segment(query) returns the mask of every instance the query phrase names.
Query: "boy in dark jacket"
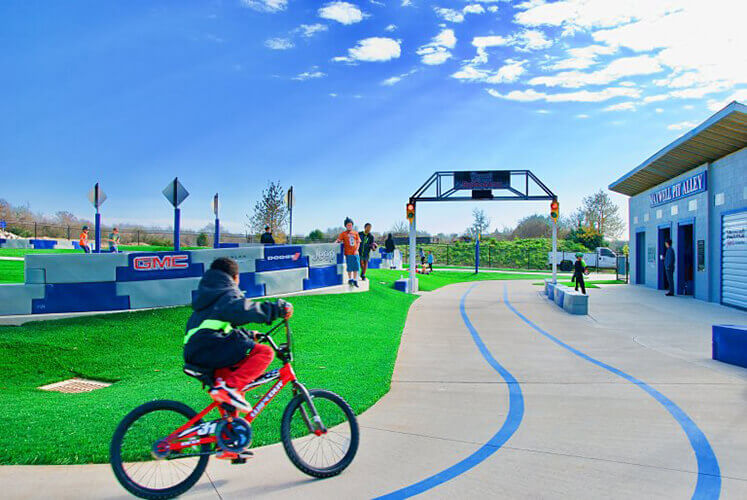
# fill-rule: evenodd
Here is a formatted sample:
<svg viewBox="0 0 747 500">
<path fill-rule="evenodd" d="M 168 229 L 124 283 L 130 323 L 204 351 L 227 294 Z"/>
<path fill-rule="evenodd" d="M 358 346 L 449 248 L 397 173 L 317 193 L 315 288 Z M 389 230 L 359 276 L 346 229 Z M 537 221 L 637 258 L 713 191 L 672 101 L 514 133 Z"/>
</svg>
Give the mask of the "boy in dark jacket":
<svg viewBox="0 0 747 500">
<path fill-rule="evenodd" d="M 583 294 L 586 294 L 585 288 L 584 275 L 586 269 L 586 265 L 583 259 L 583 253 L 576 253 L 576 260 L 574 263 L 574 269 L 572 279 L 575 283 L 575 291 L 578 291 L 580 285 Z"/>
<path fill-rule="evenodd" d="M 216 383 L 209 393 L 214 400 L 231 404 L 242 412 L 251 412 L 251 405 L 245 400 L 241 389 L 261 375 L 273 360 L 274 352 L 269 346 L 256 343 L 254 333 L 238 328 L 247 323 L 271 323 L 279 317 L 290 318 L 293 313 L 292 304 L 280 299 L 273 303 L 268 302 L 256 303 L 244 297 L 242 291 L 238 288 L 239 278 L 238 264 L 230 258 L 222 257 L 215 260 L 200 281 L 192 302 L 193 312 L 187 323 L 184 344 L 184 360 L 188 363 L 215 370 Z"/>
</svg>

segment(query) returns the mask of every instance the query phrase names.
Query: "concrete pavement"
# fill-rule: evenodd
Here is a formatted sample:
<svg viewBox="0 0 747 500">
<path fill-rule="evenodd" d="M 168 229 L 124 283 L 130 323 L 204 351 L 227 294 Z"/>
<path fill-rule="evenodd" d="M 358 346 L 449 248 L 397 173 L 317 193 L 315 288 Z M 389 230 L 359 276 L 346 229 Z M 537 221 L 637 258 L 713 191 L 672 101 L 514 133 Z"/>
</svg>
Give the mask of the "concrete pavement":
<svg viewBox="0 0 747 500">
<path fill-rule="evenodd" d="M 394 492 L 435 475 L 442 480 L 422 494 L 427 497 L 582 498 L 691 498 L 699 479 L 711 488 L 698 490 L 700 498 L 747 498 L 747 370 L 710 361 L 710 324 L 716 322 L 747 323 L 745 313 L 684 298 L 668 298 L 652 290 L 621 286 L 592 291 L 590 317 L 569 316 L 541 296 L 538 288 L 526 281 L 490 281 L 449 286 L 423 295 L 412 306 L 403 335 L 390 393 L 360 417 L 361 445 L 354 463 L 339 477 L 322 481 L 309 479 L 291 465 L 279 444 L 258 449 L 250 463 L 236 466 L 212 459 L 203 480 L 186 496 L 192 498 L 245 498 L 251 496 L 294 498 L 370 498 Z M 0 488 L 11 498 L 49 498 L 52 484 L 55 498 L 126 498 L 106 465 L 63 467 L 0 467 Z M 719 474 L 704 476 L 704 464 L 697 463 L 695 450 L 703 451 L 704 443 L 691 443 L 681 425 L 664 404 L 638 385 L 582 357 L 580 353 L 630 375 L 666 397 L 701 430 L 717 461 Z M 507 415 L 519 425 L 509 432 L 505 443 L 486 445 L 505 427 Z M 489 363 L 489 357 L 516 380 L 511 401 L 505 375 Z M 477 336 L 470 333 L 458 306 L 464 296 L 464 313 Z M 479 456 L 455 472 L 453 466 L 478 452 Z M 523 410 L 519 416 L 517 393 Z"/>
</svg>

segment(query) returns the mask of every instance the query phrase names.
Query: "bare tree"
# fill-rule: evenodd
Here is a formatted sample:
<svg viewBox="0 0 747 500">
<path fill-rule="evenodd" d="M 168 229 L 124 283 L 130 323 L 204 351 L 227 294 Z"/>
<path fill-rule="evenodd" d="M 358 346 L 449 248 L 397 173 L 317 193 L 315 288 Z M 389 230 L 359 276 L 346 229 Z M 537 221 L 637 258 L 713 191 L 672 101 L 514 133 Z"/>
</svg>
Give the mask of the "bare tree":
<svg viewBox="0 0 747 500">
<path fill-rule="evenodd" d="M 615 239 L 622 231 L 624 227 L 624 222 L 619 215 L 619 208 L 611 199 L 605 191 L 601 190 L 584 198 L 582 204 L 582 209 L 587 220 L 588 225 L 602 235 L 611 239 Z"/>
<path fill-rule="evenodd" d="M 490 217 L 489 219 L 483 210 L 474 207 L 472 214 L 473 214 L 473 222 L 469 229 L 472 235 L 481 234 L 487 231 L 491 223 Z"/>
<path fill-rule="evenodd" d="M 409 224 L 402 221 L 398 221 L 390 228 L 389 232 L 395 235 L 409 234 Z"/>
<path fill-rule="evenodd" d="M 285 191 L 278 180 L 275 182 L 269 182 L 267 188 L 263 190 L 261 198 L 255 205 L 252 214 L 247 216 L 248 220 L 246 224 L 249 232 L 255 234 L 261 233 L 268 224 L 272 230 L 278 234 L 284 233 L 284 229 L 288 218 L 288 211 L 285 202 Z"/>
</svg>

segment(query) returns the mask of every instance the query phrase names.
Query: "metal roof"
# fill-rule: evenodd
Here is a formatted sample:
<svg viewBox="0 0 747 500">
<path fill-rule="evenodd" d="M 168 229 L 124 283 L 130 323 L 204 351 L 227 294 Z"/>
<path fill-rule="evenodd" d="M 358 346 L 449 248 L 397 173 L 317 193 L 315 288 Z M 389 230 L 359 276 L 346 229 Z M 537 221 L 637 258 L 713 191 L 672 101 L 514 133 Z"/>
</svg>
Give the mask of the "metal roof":
<svg viewBox="0 0 747 500">
<path fill-rule="evenodd" d="M 747 105 L 734 101 L 713 115 L 697 127 L 665 147 L 646 160 L 640 165 L 611 184 L 608 189 L 627 195 L 633 196 L 675 177 L 706 162 L 711 162 L 747 146 Z"/>
</svg>

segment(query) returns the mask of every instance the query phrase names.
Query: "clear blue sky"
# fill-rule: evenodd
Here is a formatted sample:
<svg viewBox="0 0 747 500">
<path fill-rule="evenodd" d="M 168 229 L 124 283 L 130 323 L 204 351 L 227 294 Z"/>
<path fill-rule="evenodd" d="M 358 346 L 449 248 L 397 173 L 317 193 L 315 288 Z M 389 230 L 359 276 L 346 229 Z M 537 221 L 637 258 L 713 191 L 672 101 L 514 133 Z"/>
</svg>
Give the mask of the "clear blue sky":
<svg viewBox="0 0 747 500">
<path fill-rule="evenodd" d="M 269 180 L 296 187 L 295 229 L 302 232 L 341 224 L 345 216 L 372 222 L 379 231 L 404 218 L 404 205 L 409 195 L 435 170 L 530 168 L 559 195 L 564 215 L 575 207 L 583 196 L 607 185 L 734 98 L 745 101 L 745 31 L 731 11 L 739 1 L 689 2 L 652 1 L 634 8 L 631 2 L 576 0 L 549 2 L 383 0 L 328 3 L 290 0 L 48 2 L 21 0 L 0 3 L 0 171 L 0 197 L 49 214 L 65 208 L 82 217 L 93 215 L 85 194 L 97 180 L 110 197 L 102 209 L 106 221 L 170 224 L 172 214 L 160 191 L 177 174 L 192 194 L 183 205 L 183 225 L 196 229 L 211 221 L 210 199 L 216 191 L 222 196 L 224 222 L 232 231 L 242 231 L 243 219 Z M 469 223 L 472 203 L 421 206 L 418 226 L 433 232 L 462 231 Z M 548 211 L 545 203 L 480 203 L 498 227 L 511 224 L 527 213 Z M 614 196 L 627 214 L 625 198 Z"/>
</svg>

